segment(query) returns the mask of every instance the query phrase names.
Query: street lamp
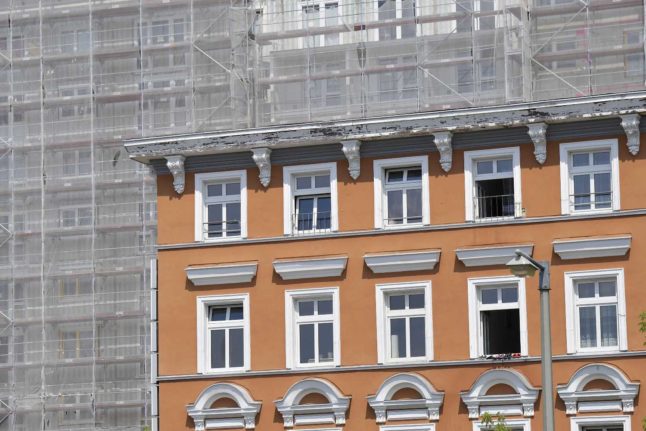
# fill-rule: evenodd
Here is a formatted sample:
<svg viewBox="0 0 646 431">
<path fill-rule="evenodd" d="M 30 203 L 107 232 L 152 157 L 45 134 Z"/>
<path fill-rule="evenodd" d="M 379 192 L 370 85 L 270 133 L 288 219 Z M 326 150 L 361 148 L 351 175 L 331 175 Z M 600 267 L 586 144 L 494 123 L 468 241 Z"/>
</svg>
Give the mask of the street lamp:
<svg viewBox="0 0 646 431">
<path fill-rule="evenodd" d="M 542 405 L 543 431 L 554 431 L 554 409 L 552 367 L 551 336 L 550 313 L 550 298 L 549 294 L 550 288 L 549 263 L 545 261 L 541 262 L 537 261 L 527 254 L 519 250 L 515 250 L 515 257 L 506 264 L 509 268 L 513 275 L 523 278 L 533 276 L 538 269 L 539 273 L 540 310 L 541 332 L 541 358 L 542 380 Z"/>
</svg>

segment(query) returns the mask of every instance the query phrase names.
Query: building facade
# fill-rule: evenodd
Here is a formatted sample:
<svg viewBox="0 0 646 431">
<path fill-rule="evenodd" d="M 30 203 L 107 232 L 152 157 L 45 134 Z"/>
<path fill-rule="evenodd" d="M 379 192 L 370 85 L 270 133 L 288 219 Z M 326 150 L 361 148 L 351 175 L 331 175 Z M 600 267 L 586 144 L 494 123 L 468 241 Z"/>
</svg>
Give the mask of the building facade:
<svg viewBox="0 0 646 431">
<path fill-rule="evenodd" d="M 646 359 L 638 321 L 646 301 L 640 286 L 645 196 L 643 181 L 644 94 L 627 94 L 535 104 L 412 115 L 362 121 L 135 140 L 125 143 L 131 157 L 154 166 L 158 174 L 158 270 L 156 335 L 159 429 L 362 430 L 480 430 L 483 413 L 503 414 L 512 430 L 542 430 L 541 391 L 554 392 L 556 430 L 638 430 L 645 415 L 641 386 Z M 554 359 L 554 388 L 541 388 L 538 279 L 514 277 L 505 265 L 518 249 L 551 264 L 551 330 Z"/>
</svg>

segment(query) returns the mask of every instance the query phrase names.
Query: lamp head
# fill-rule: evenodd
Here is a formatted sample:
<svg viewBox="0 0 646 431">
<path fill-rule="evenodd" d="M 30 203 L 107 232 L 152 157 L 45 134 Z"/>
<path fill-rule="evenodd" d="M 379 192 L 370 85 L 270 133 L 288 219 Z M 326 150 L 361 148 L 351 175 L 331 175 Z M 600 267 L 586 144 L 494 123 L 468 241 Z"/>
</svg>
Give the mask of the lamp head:
<svg viewBox="0 0 646 431">
<path fill-rule="evenodd" d="M 522 255 L 517 254 L 513 259 L 506 263 L 513 275 L 522 278 L 528 277 L 532 277 L 535 273 L 538 268 L 530 261 Z"/>
</svg>

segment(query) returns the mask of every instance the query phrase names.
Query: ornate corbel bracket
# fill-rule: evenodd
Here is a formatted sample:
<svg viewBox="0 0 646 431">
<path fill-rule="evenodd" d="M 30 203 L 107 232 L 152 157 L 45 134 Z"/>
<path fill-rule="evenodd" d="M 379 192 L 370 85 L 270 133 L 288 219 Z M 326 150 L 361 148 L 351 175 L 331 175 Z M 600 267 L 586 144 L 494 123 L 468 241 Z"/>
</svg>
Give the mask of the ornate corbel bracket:
<svg viewBox="0 0 646 431">
<path fill-rule="evenodd" d="M 173 183 L 174 189 L 178 195 L 184 193 L 185 183 L 185 174 L 184 165 L 185 157 L 181 155 L 166 156 L 166 165 L 173 177 Z"/>
<path fill-rule="evenodd" d="M 252 149 L 252 156 L 253 160 L 256 164 L 259 170 L 259 178 L 261 183 L 263 187 L 268 187 L 271 177 L 271 162 L 270 158 L 271 150 L 268 148 L 258 148 L 256 149 Z"/>
<path fill-rule="evenodd" d="M 527 403 L 522 405 L 523 415 L 525 417 L 533 417 L 534 415 L 534 403 Z"/>
<path fill-rule="evenodd" d="M 468 410 L 468 415 L 469 419 L 478 419 L 480 416 L 480 411 L 479 406 L 467 406 Z"/>
<path fill-rule="evenodd" d="M 566 410 L 566 414 L 569 415 L 573 415 L 577 413 L 577 402 L 575 401 L 567 401 L 565 402 Z"/>
<path fill-rule="evenodd" d="M 447 132 L 437 132 L 433 134 L 434 138 L 434 142 L 440 154 L 440 162 L 442 169 L 446 172 L 450 172 L 452 165 L 452 132 L 445 131 Z"/>
<path fill-rule="evenodd" d="M 527 123 L 528 130 L 528 134 L 534 145 L 534 153 L 536 160 L 539 164 L 543 164 L 546 160 L 547 152 L 547 142 L 546 138 L 548 125 L 545 123 Z"/>
<path fill-rule="evenodd" d="M 435 408 L 435 407 L 428 409 L 428 419 L 431 420 L 439 420 L 440 413 L 439 412 L 439 407 Z"/>
<path fill-rule="evenodd" d="M 627 139 L 627 146 L 629 151 L 632 155 L 636 155 L 639 153 L 640 145 L 640 133 L 639 129 L 640 125 L 640 120 L 641 118 L 639 114 L 621 115 L 621 125 L 625 132 Z"/>
<path fill-rule="evenodd" d="M 386 412 L 385 408 L 375 408 L 376 423 L 381 424 L 385 423 L 386 421 Z"/>
<path fill-rule="evenodd" d="M 357 140 L 350 140 L 346 141 L 342 141 L 342 150 L 349 164 L 349 173 L 353 180 L 355 180 L 359 177 L 360 173 L 360 150 L 361 142 Z"/>
</svg>

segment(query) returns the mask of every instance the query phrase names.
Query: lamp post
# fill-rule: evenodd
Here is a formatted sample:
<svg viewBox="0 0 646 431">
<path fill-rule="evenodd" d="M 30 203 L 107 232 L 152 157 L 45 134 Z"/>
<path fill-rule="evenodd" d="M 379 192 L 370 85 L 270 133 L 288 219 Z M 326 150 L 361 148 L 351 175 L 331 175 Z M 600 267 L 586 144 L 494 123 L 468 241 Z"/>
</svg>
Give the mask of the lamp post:
<svg viewBox="0 0 646 431">
<path fill-rule="evenodd" d="M 549 263 L 545 261 L 539 262 L 520 250 L 515 250 L 515 257 L 506 264 L 514 275 L 521 278 L 530 277 L 538 270 L 539 274 L 540 310 L 541 332 L 541 359 L 542 381 L 542 405 L 543 431 L 554 431 L 554 405 L 553 392 L 552 363 L 551 338 L 550 309 L 550 286 Z"/>
</svg>

